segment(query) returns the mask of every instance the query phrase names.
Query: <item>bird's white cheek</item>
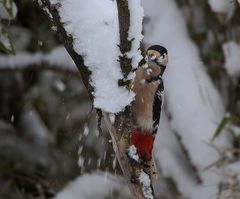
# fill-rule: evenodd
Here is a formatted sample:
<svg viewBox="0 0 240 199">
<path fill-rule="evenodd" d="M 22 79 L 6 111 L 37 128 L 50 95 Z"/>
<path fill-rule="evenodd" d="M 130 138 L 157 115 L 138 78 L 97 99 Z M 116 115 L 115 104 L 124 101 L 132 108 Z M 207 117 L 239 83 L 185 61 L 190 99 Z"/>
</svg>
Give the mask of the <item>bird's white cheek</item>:
<svg viewBox="0 0 240 199">
<path fill-rule="evenodd" d="M 161 63 L 163 62 L 163 56 L 162 56 L 157 60 Z"/>
</svg>

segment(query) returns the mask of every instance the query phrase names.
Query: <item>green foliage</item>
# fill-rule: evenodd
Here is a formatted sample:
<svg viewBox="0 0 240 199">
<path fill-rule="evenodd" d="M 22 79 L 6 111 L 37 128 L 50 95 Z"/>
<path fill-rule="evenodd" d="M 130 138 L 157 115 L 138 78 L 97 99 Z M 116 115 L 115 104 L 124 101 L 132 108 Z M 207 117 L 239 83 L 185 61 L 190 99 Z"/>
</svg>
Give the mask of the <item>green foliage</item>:
<svg viewBox="0 0 240 199">
<path fill-rule="evenodd" d="M 220 135 L 222 131 L 230 121 L 232 119 L 228 116 L 224 116 L 219 125 L 218 126 L 218 127 L 215 132 L 211 140 L 212 142 Z"/>
<path fill-rule="evenodd" d="M 1 3 L 9 15 L 13 18 L 14 17 L 13 6 L 14 3 L 13 0 L 0 0 L 0 5 Z"/>
<path fill-rule="evenodd" d="M 0 51 L 2 51 L 6 53 L 16 54 L 15 53 L 13 43 L 10 35 L 8 31 L 1 26 L 1 23 L 0 26 Z"/>
<path fill-rule="evenodd" d="M 238 137 L 237 136 L 235 132 L 234 128 L 237 123 L 237 119 L 232 115 L 227 115 L 223 117 L 216 130 L 214 133 L 214 134 L 211 140 L 212 142 L 221 134 L 224 129 L 225 129 L 230 133 L 231 133 L 234 138 Z"/>
<path fill-rule="evenodd" d="M 3 27 L 1 17 L 0 20 L 0 51 L 7 53 L 15 54 L 13 53 L 15 53 L 12 40 L 10 35 L 8 31 Z M 2 5 L 4 10 L 6 11 L 11 18 L 14 18 L 14 4 L 13 0 L 0 0 L 0 6 Z"/>
</svg>

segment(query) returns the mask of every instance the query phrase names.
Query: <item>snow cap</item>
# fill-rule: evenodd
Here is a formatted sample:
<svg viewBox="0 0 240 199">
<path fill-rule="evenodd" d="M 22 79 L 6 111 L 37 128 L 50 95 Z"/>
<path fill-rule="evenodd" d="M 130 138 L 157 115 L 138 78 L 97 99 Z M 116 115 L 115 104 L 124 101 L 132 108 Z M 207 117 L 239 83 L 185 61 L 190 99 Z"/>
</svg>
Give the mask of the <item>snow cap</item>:
<svg viewBox="0 0 240 199">
<path fill-rule="evenodd" d="M 162 55 L 165 53 L 168 54 L 167 49 L 165 47 L 158 45 L 154 45 L 150 47 L 146 50 L 148 51 L 150 50 L 154 50 L 158 52 Z"/>
</svg>

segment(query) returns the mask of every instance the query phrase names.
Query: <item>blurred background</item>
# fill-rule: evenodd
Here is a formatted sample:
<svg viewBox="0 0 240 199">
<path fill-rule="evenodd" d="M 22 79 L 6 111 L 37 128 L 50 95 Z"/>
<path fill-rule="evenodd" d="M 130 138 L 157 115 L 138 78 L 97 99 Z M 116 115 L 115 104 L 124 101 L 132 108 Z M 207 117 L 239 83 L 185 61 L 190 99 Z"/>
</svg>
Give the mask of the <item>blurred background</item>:
<svg viewBox="0 0 240 199">
<path fill-rule="evenodd" d="M 71 59 L 58 39 L 54 28 L 47 17 L 32 0 L 2 0 L 0 4 L 0 198 L 4 199 L 47 198 L 103 198 L 108 199 L 129 198 L 128 190 L 123 191 L 123 182 L 114 176 L 121 173 L 111 146 L 110 138 L 103 125 L 103 132 L 98 132 L 96 115 L 80 76 Z M 223 177 L 228 181 L 220 180 L 215 185 L 218 191 L 209 198 L 233 198 L 240 199 L 240 165 L 239 161 L 240 143 L 240 11 L 239 1 L 209 0 L 185 0 L 167 1 L 161 0 L 161 5 L 149 3 L 145 0 L 143 4 L 147 14 L 144 20 L 144 30 L 147 34 L 151 24 L 157 21 L 155 13 L 162 12 L 158 9 L 167 10 L 173 6 L 181 16 L 182 21 L 172 21 L 185 30 L 186 38 L 196 46 L 197 56 L 203 67 L 215 90 L 210 92 L 217 92 L 222 102 L 224 111 L 216 125 L 210 132 L 213 139 L 225 134 L 229 137 L 227 150 L 214 146 L 220 158 L 216 162 L 214 158 L 212 164 L 218 167 L 234 164 L 235 171 Z M 205 198 L 204 194 L 196 196 L 187 189 L 204 184 L 205 177 L 198 173 L 198 163 L 191 151 L 191 147 L 185 146 L 185 142 L 181 142 L 182 134 L 172 130 L 172 138 L 167 137 L 168 143 L 177 143 L 182 152 L 177 161 L 165 163 L 159 162 L 158 164 L 162 181 L 157 185 L 164 191 L 157 193 L 158 197 L 163 199 L 184 198 L 196 199 Z M 111 189 L 97 196 L 86 193 L 86 197 L 80 196 L 87 188 L 72 195 L 56 194 L 74 179 L 79 185 L 75 190 L 79 188 L 81 183 L 91 186 L 93 182 L 97 182 L 96 187 L 107 181 L 111 182 Z M 171 104 L 171 96 L 169 96 L 162 121 L 166 125 L 172 125 L 170 121 L 178 112 Z M 175 173 L 168 174 L 167 165 L 172 164 L 179 168 L 180 163 L 185 166 L 185 173 L 180 170 Z M 182 188 L 179 175 L 186 176 L 189 170 L 191 180 L 186 179 L 188 188 Z M 145 44 L 152 43 L 151 36 L 146 36 Z M 166 39 L 167 46 L 171 51 L 172 47 Z M 169 87 L 166 94 L 171 91 L 171 87 Z M 166 12 L 165 17 L 170 17 Z M 168 140 L 173 138 L 174 142 Z M 198 189 L 199 193 L 204 191 Z M 172 65 L 176 64 L 172 60 Z M 186 123 L 182 125 L 192 125 Z M 176 115 L 175 120 L 179 119 Z"/>
</svg>

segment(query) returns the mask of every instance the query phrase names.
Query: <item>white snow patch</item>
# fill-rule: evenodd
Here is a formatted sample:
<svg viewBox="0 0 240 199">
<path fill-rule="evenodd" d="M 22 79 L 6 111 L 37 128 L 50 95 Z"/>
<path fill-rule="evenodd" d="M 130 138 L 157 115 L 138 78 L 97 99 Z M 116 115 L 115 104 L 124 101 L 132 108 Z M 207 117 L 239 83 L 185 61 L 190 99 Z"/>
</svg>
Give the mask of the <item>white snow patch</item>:
<svg viewBox="0 0 240 199">
<path fill-rule="evenodd" d="M 57 90 L 61 92 L 65 91 L 66 87 L 63 81 L 62 81 L 58 79 L 54 81 L 54 84 Z"/>
<path fill-rule="evenodd" d="M 71 70 L 76 71 L 76 67 L 75 67 L 74 63 L 67 52 L 66 51 L 64 47 L 57 47 L 50 52 L 46 54 L 40 53 L 40 52 L 32 54 L 27 52 L 20 52 L 15 55 L 0 55 L 0 69 L 4 68 L 19 69 L 24 68 L 30 65 L 35 65 L 45 63 L 49 64 L 49 65 Z"/>
<path fill-rule="evenodd" d="M 100 1 L 96 0 L 81 1 L 77 0 L 67 0 L 61 1 L 61 5 L 59 11 L 61 19 L 68 34 L 73 37 L 74 50 L 84 58 L 84 63 L 92 73 L 91 76 L 91 83 L 94 88 L 94 106 L 102 109 L 107 112 L 115 113 L 123 110 L 126 105 L 130 104 L 134 97 L 134 93 L 123 87 L 118 87 L 118 80 L 124 77 L 123 76 L 117 59 L 120 53 L 117 46 L 119 43 L 119 32 L 118 17 L 116 1 L 104 0 Z"/>
<path fill-rule="evenodd" d="M 208 2 L 211 8 L 214 12 L 219 13 L 227 14 L 229 18 L 230 17 L 231 17 L 234 11 L 234 4 L 232 0 L 208 0 Z"/>
<path fill-rule="evenodd" d="M 126 186 L 124 185 L 123 181 L 119 179 L 120 178 L 107 173 L 94 173 L 92 174 L 86 174 L 77 178 L 77 179 L 69 183 L 63 190 L 58 193 L 54 199 L 98 199 L 111 198 L 111 195 L 114 189 L 120 192 L 120 198 L 130 199 L 130 194 Z"/>
<path fill-rule="evenodd" d="M 17 14 L 17 10 L 18 12 L 16 4 L 13 2 L 12 3 L 12 17 L 3 5 L 3 3 L 0 3 L 0 18 L 5 19 L 10 19 L 10 20 L 15 18 Z M 7 5 L 8 8 L 11 8 L 11 5 Z M 5 2 L 10 2 L 10 0 L 9 0 Z"/>
<path fill-rule="evenodd" d="M 139 161 L 139 156 L 138 156 L 136 147 L 133 145 L 131 145 L 128 150 L 128 154 L 130 157 L 131 158 L 137 161 Z"/>
<path fill-rule="evenodd" d="M 109 114 L 109 118 L 112 124 L 114 124 L 115 120 L 115 114 Z"/>
<path fill-rule="evenodd" d="M 238 161 L 233 163 L 232 163 L 228 165 L 227 165 L 225 169 L 226 169 L 226 173 L 227 172 L 230 174 L 232 175 L 228 175 L 233 177 L 236 176 L 238 177 L 238 180 L 240 180 L 240 161 Z"/>
<path fill-rule="evenodd" d="M 240 136 L 240 127 L 235 125 L 231 124 L 231 128 L 236 136 Z"/>
<path fill-rule="evenodd" d="M 20 122 L 21 126 L 26 130 L 24 132 L 33 139 L 35 143 L 40 144 L 47 145 L 45 144 L 53 143 L 54 140 L 53 137 L 49 131 L 47 127 L 41 119 L 39 115 L 35 109 L 31 108 L 26 108 L 23 113 Z"/>
<path fill-rule="evenodd" d="M 208 198 L 211 199 L 215 199 L 218 191 L 218 187 L 217 186 L 218 182 L 215 183 L 206 181 L 204 180 L 201 184 L 197 181 L 195 172 L 192 168 L 184 154 L 178 140 L 174 134 L 170 122 L 166 116 L 167 115 L 163 112 L 161 116 L 161 120 L 158 133 L 155 139 L 154 153 L 157 160 L 163 172 L 163 176 L 171 178 L 175 181 L 178 189 L 186 198 L 197 199 L 204 199 Z M 222 177 L 222 171 L 219 172 L 216 168 L 212 170 L 204 171 L 199 172 L 204 172 L 211 173 L 211 178 L 212 176 L 215 180 Z"/>
<path fill-rule="evenodd" d="M 142 186 L 142 190 L 144 195 L 146 199 L 153 199 L 153 197 L 152 190 L 150 184 L 151 186 L 151 182 L 149 176 L 142 170 L 141 170 L 139 178 L 139 180 Z"/>
<path fill-rule="evenodd" d="M 128 3 L 130 15 L 130 25 L 128 33 L 129 40 L 132 40 L 133 38 L 131 51 L 127 53 L 128 58 L 132 58 L 132 67 L 134 68 L 138 67 L 138 63 L 140 62 L 143 57 L 142 58 L 140 47 L 140 43 L 143 38 L 142 32 L 142 28 L 144 13 L 143 7 L 141 5 L 141 0 L 129 0 Z"/>
<path fill-rule="evenodd" d="M 240 73 L 240 45 L 233 41 L 229 41 L 223 44 L 223 50 L 225 58 L 225 65 L 227 72 L 230 76 L 235 77 L 239 75 Z"/>
</svg>

